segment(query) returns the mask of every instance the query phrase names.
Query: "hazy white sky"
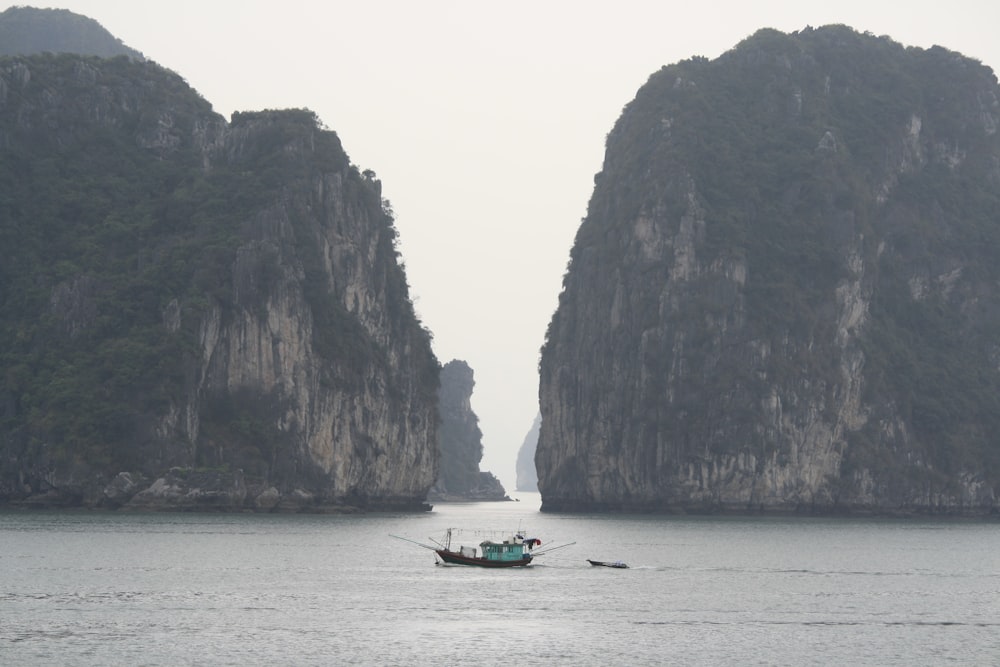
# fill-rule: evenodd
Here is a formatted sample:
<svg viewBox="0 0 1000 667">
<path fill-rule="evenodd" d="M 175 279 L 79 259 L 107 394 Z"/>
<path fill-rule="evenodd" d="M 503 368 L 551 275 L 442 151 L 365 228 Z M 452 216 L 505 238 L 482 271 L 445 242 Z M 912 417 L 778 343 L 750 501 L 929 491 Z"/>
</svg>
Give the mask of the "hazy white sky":
<svg viewBox="0 0 1000 667">
<path fill-rule="evenodd" d="M 463 358 L 475 371 L 476 387 L 472 399 L 484 436 L 483 465 L 513 491 L 515 455 L 537 412 L 537 362 L 546 327 L 555 308 L 574 235 L 587 206 L 596 172 L 600 171 L 606 134 L 639 87 L 661 66 L 697 55 L 715 58 L 763 26 L 788 32 L 837 22 L 920 48 L 941 45 L 1000 68 L 1000 4 L 994 0 L 911 1 L 885 0 L 639 1 L 589 2 L 582 0 L 481 2 L 433 0 L 281 0 L 171 0 L 165 3 L 130 0 L 65 0 L 55 5 L 93 18 L 128 45 L 182 76 L 226 118 L 235 110 L 309 107 L 339 136 L 354 165 L 377 172 L 395 212 L 408 279 L 419 316 L 434 335 L 434 349 L 441 362 Z"/>
</svg>

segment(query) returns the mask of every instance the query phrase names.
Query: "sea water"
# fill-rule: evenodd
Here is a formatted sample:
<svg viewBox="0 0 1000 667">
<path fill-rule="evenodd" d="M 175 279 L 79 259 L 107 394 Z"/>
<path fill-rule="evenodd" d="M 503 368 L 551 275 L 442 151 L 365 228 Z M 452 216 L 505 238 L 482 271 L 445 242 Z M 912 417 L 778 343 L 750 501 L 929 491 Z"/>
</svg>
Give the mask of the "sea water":
<svg viewBox="0 0 1000 667">
<path fill-rule="evenodd" d="M 519 494 L 520 502 L 439 504 L 430 513 L 335 516 L 298 515 L 0 512 L 0 665 L 514 665 L 873 665 L 1000 665 L 1000 525 L 994 522 L 855 519 L 689 517 L 541 514 L 537 494 Z M 543 540 L 540 550 L 576 542 L 537 557 L 530 567 L 495 570 L 436 565 L 433 550 L 390 537 L 395 534 L 430 546 L 450 528 L 455 528 L 452 546 L 471 545 L 518 530 Z M 626 561 L 630 569 L 591 567 L 585 559 Z"/>
</svg>

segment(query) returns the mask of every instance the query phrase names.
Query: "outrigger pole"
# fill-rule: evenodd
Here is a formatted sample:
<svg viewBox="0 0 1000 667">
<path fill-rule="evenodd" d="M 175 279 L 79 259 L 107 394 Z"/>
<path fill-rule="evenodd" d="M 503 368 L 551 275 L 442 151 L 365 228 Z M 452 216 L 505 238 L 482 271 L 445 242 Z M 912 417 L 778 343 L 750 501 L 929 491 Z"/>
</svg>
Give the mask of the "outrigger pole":
<svg viewBox="0 0 1000 667">
<path fill-rule="evenodd" d="M 390 538 L 391 537 L 412 543 L 422 547 L 430 550 L 437 551 L 437 547 L 436 547 L 421 543 L 415 541 L 407 538 L 395 535 L 390 534 Z"/>
<path fill-rule="evenodd" d="M 531 553 L 534 556 L 540 556 L 555 550 L 574 545 L 576 544 L 575 540 L 574 542 L 569 543 L 549 548 L 536 552 Z"/>
</svg>

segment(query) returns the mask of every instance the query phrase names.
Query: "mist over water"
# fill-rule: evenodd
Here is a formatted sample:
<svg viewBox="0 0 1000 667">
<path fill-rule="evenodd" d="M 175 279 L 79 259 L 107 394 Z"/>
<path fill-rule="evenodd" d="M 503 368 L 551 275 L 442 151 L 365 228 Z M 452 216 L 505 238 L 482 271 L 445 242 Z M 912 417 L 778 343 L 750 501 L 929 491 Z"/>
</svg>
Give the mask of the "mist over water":
<svg viewBox="0 0 1000 667">
<path fill-rule="evenodd" d="M 413 515 L 317 516 L 63 513 L 3 513 L 0 522 L 0 663 L 15 665 L 343 664 L 390 665 L 470 662 L 494 664 L 523 658 L 537 664 L 595 665 L 600 664 L 989 664 L 1000 655 L 1000 578 L 996 567 L 1000 537 L 995 524 L 873 520 L 673 517 L 539 514 L 537 494 L 520 494 L 521 503 L 438 504 L 432 513 Z M 391 533 L 426 543 L 441 539 L 448 527 L 462 529 L 453 542 L 475 545 L 488 534 L 520 529 L 543 540 L 543 547 L 577 543 L 538 557 L 532 567 L 498 570 L 436 565 L 433 552 L 389 537 Z M 590 567 L 585 559 L 626 560 L 629 570 Z"/>
</svg>

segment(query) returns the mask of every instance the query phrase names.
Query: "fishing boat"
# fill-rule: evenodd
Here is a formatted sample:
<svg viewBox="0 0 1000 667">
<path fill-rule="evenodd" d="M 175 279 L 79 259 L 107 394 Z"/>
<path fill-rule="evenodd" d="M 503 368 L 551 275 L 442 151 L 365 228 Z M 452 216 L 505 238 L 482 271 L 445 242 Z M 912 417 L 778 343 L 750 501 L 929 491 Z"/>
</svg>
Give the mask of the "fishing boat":
<svg viewBox="0 0 1000 667">
<path fill-rule="evenodd" d="M 587 559 L 588 562 L 593 566 L 599 566 L 622 569 L 627 569 L 629 566 L 625 563 L 619 560 L 619 561 L 608 562 L 604 561 L 599 561 Z"/>
<path fill-rule="evenodd" d="M 512 535 L 499 542 L 488 540 L 483 541 L 478 545 L 482 555 L 478 554 L 476 547 L 460 546 L 457 551 L 451 548 L 452 531 L 450 528 L 446 534 L 445 543 L 439 548 L 434 550 L 442 562 L 450 564 L 479 566 L 480 567 L 509 567 L 526 566 L 530 564 L 534 557 L 531 552 L 534 547 L 541 544 L 540 540 L 532 538 L 528 539 L 519 534 Z"/>
<path fill-rule="evenodd" d="M 392 537 L 413 543 L 435 552 L 437 564 L 464 565 L 491 568 L 524 567 L 530 565 L 535 557 L 556 549 L 576 543 L 571 543 L 547 549 L 543 551 L 533 552 L 535 548 L 541 545 L 541 540 L 536 538 L 526 538 L 522 533 L 515 533 L 504 538 L 499 542 L 485 540 L 479 543 L 478 547 L 468 546 L 460 546 L 456 549 L 452 548 L 453 529 L 447 529 L 443 544 L 432 539 L 436 546 L 427 545 L 400 536 L 392 535 Z"/>
</svg>

